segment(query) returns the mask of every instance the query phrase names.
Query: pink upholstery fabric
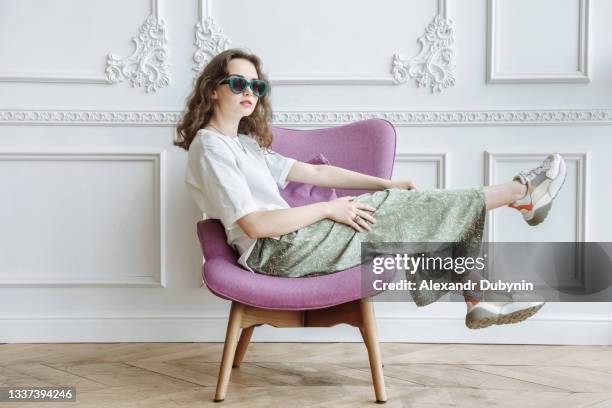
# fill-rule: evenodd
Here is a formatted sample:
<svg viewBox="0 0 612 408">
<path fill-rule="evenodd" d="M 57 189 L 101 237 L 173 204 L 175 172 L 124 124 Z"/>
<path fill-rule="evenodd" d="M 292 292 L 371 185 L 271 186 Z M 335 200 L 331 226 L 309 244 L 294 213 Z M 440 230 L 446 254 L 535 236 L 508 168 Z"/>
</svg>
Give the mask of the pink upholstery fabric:
<svg viewBox="0 0 612 408">
<path fill-rule="evenodd" d="M 329 201 L 337 198 L 336 189 L 317 186 L 312 184 L 291 181 L 284 189 L 280 191 L 282 198 L 288 203 L 290 207 L 294 207 L 318 202 Z M 319 165 L 326 164 L 331 164 L 321 152 L 318 155 L 307 161 L 307 163 Z"/>
<path fill-rule="evenodd" d="M 295 278 L 273 277 L 247 271 L 237 263 L 238 253 L 226 243 L 225 231 L 219 220 L 209 219 L 197 222 L 197 232 L 205 260 L 202 271 L 204 281 L 209 289 L 219 297 L 262 308 L 286 310 L 305 310 L 329 307 L 376 294 L 371 285 L 372 276 L 364 276 L 369 282 L 363 282 L 360 265 L 347 270 L 314 277 Z M 323 154 L 332 165 L 387 179 L 391 179 L 396 147 L 396 134 L 392 123 L 382 119 L 369 119 L 331 128 L 311 130 L 300 130 L 272 127 L 274 138 L 272 148 L 282 154 L 306 162 L 319 153 Z M 372 190 L 336 190 L 338 196 L 363 194 Z M 386 281 L 393 280 L 392 272 L 375 277 Z"/>
</svg>

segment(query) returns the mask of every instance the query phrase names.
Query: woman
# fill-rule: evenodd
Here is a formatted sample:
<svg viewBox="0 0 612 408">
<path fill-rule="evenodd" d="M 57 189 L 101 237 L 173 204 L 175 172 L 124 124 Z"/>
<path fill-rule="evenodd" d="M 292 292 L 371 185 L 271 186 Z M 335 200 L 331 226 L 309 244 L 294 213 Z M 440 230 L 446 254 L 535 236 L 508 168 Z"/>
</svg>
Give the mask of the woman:
<svg viewBox="0 0 612 408">
<path fill-rule="evenodd" d="M 477 245 L 481 243 L 486 211 L 505 206 L 517 209 L 531 226 L 543 221 L 565 179 L 565 162 L 559 154 L 552 154 L 539 166 L 527 172 L 521 172 L 510 181 L 499 185 L 465 189 L 417 191 L 412 181 L 393 181 L 371 176 L 329 165 L 314 165 L 283 156 L 269 149 L 273 138 L 268 126 L 271 121 L 270 88 L 258 57 L 239 49 L 229 49 L 215 56 L 200 73 L 182 119 L 177 127 L 178 139 L 173 143 L 189 151 L 186 182 L 200 210 L 210 218 L 220 219 L 226 230 L 228 241 L 239 253 L 238 263 L 252 272 L 288 277 L 314 276 L 346 269 L 361 264 L 361 242 L 459 242 Z M 524 320 L 538 311 L 545 302 L 520 302 L 513 296 L 479 290 L 462 292 L 467 305 L 466 326 L 478 328 Z M 378 190 L 370 193 L 291 208 L 278 192 L 291 180 L 325 187 Z M 465 274 L 449 273 L 428 277 L 439 282 L 485 281 L 475 270 Z M 424 306 L 438 299 L 449 290 L 412 290 L 411 294 L 417 306 Z"/>
</svg>

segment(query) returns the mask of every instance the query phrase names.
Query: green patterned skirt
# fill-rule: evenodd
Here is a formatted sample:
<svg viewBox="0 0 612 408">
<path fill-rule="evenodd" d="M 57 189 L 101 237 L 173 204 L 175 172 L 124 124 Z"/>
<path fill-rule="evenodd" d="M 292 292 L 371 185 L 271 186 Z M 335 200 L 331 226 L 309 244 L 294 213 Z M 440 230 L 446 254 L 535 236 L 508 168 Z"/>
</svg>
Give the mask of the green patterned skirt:
<svg viewBox="0 0 612 408">
<path fill-rule="evenodd" d="M 347 225 L 327 218 L 287 234 L 281 235 L 279 240 L 267 237 L 258 239 L 246 262 L 256 272 L 268 275 L 297 278 L 338 272 L 362 264 L 361 242 L 449 242 L 481 246 L 486 212 L 484 190 L 480 187 L 461 189 L 409 190 L 394 188 L 367 193 L 354 197 L 353 201 L 366 202 L 377 210 L 373 212 L 368 211 L 376 220 L 376 224 L 369 224 L 371 231 L 359 232 Z M 416 290 L 409 290 L 417 306 L 424 306 L 437 300 L 450 290 Z M 452 271 L 438 271 L 428 276 L 416 274 L 414 278 L 429 279 L 435 282 L 462 282 L 466 274 L 460 274 Z"/>
</svg>

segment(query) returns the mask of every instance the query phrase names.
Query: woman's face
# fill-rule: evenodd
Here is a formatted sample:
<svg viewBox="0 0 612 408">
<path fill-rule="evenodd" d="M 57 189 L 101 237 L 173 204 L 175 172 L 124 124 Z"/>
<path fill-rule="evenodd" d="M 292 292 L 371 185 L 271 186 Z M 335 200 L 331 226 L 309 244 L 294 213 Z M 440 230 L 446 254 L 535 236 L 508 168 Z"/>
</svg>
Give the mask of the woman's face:
<svg viewBox="0 0 612 408">
<path fill-rule="evenodd" d="M 228 115 L 241 117 L 248 116 L 253 112 L 257 103 L 258 99 L 253 93 L 250 87 L 246 87 L 242 93 L 234 94 L 230 89 L 229 84 L 218 85 L 212 94 L 212 99 L 216 101 L 216 107 L 223 113 Z M 240 58 L 235 58 L 229 61 L 228 66 L 229 75 L 240 75 L 249 80 L 258 78 L 257 72 L 254 65 L 248 60 Z"/>
</svg>

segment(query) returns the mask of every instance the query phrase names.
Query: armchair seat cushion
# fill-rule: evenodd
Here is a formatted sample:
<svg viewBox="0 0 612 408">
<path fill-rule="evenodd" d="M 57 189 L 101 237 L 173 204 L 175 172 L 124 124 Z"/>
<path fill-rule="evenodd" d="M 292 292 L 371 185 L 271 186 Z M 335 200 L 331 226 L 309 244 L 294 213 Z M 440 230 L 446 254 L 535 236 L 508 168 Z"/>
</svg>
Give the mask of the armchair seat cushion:
<svg viewBox="0 0 612 408">
<path fill-rule="evenodd" d="M 219 296 L 253 306 L 269 309 L 292 310 L 302 310 L 323 308 L 360 298 L 360 266 L 348 270 L 321 276 L 300 278 L 292 278 L 269 276 L 257 273 L 253 274 L 224 260 L 214 259 L 206 262 L 204 269 L 204 278 L 209 289 Z M 224 271 L 221 273 L 212 273 L 207 276 L 206 268 Z M 257 288 L 256 292 L 252 288 Z"/>
<path fill-rule="evenodd" d="M 329 307 L 380 293 L 380 291 L 375 291 L 372 285 L 362 290 L 361 265 L 346 270 L 312 277 L 293 278 L 270 276 L 257 273 L 253 274 L 236 265 L 221 259 L 217 258 L 205 262 L 204 271 L 204 279 L 209 289 L 218 296 L 260 308 L 284 310 L 309 310 Z M 375 278 L 391 281 L 388 277 L 383 274 Z M 207 274 L 207 269 L 216 272 Z"/>
<path fill-rule="evenodd" d="M 378 278 L 385 282 L 391 282 L 395 275 L 394 270 L 386 271 L 380 275 L 368 274 L 362 277 L 361 264 L 346 270 L 318 276 L 294 278 L 273 276 L 247 271 L 237 263 L 237 254 L 226 242 L 226 235 L 221 223 L 215 219 L 209 219 L 198 222 L 198 235 L 206 238 L 206 245 L 203 249 L 206 258 L 202 270 L 203 279 L 209 289 L 219 297 L 249 305 L 267 309 L 292 310 L 303 310 L 324 308 L 374 295 L 382 292 L 374 290 L 373 281 Z"/>
</svg>

